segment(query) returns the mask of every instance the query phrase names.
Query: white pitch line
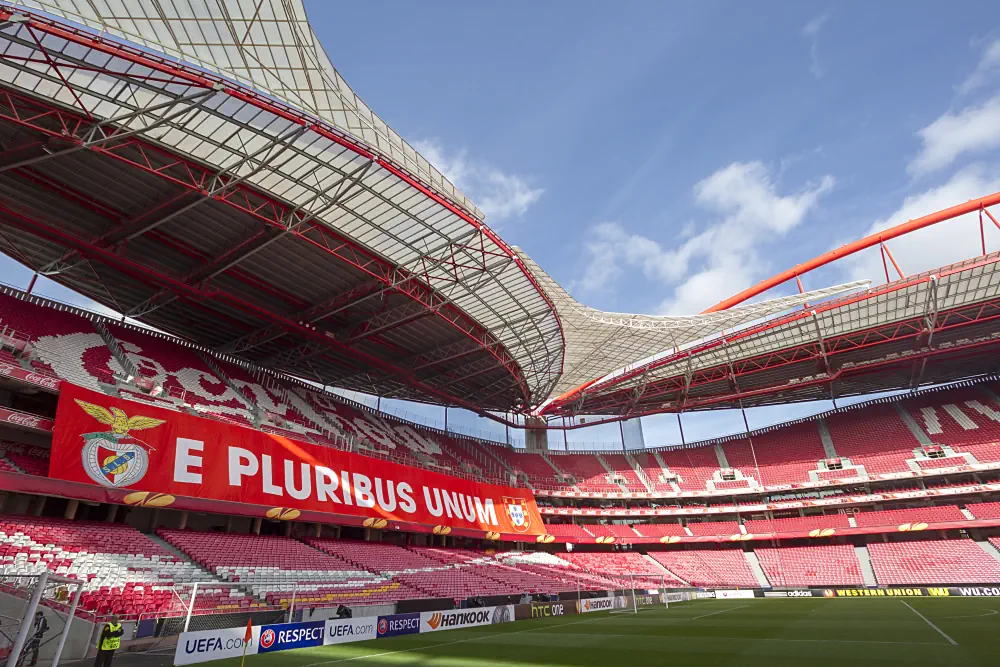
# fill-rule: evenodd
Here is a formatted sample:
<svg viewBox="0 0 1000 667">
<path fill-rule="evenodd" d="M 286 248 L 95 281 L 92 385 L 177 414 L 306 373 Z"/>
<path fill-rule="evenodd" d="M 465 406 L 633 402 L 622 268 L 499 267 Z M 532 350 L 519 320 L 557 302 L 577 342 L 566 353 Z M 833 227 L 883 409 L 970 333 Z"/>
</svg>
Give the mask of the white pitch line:
<svg viewBox="0 0 1000 667">
<path fill-rule="evenodd" d="M 557 627 L 561 627 L 607 619 L 609 617 L 601 616 L 600 617 L 567 623 L 563 623 L 505 633 L 493 633 L 488 635 L 430 645 L 366 655 L 336 660 L 310 663 L 301 667 L 316 667 L 322 665 L 337 664 L 374 658 L 403 653 L 432 649 L 440 647 L 482 640 L 500 636 L 505 636 L 531 632 Z"/>
<path fill-rule="evenodd" d="M 899 600 L 907 607 L 927 623 L 931 627 L 935 630 L 951 644 L 955 646 L 959 646 L 957 642 L 926 617 L 904 600 Z"/>
<path fill-rule="evenodd" d="M 747 607 L 748 605 L 743 605 L 743 606 L 726 609 L 699 616 L 694 617 L 689 620 L 696 620 L 707 617 L 712 616 Z"/>
<path fill-rule="evenodd" d="M 986 617 L 999 614 L 998 610 L 986 610 L 987 613 L 975 615 L 967 615 L 948 617 L 947 616 L 945 620 L 961 619 Z"/>
</svg>

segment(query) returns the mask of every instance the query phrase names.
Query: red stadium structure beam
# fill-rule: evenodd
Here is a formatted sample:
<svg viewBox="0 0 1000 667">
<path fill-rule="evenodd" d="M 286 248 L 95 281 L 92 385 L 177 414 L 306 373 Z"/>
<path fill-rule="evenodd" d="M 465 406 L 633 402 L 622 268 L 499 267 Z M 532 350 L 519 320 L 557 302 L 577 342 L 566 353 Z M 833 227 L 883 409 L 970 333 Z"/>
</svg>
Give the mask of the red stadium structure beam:
<svg viewBox="0 0 1000 667">
<path fill-rule="evenodd" d="M 498 235 L 460 206 L 440 195 L 386 156 L 367 148 L 358 140 L 319 119 L 214 74 L 186 66 L 148 51 L 107 39 L 102 36 L 61 23 L 43 15 L 17 10 L 19 15 L 27 18 L 27 25 L 40 50 L 45 52 L 44 41 L 36 38 L 34 30 L 86 47 L 114 58 L 120 58 L 148 68 L 149 74 L 134 76 L 151 80 L 185 84 L 205 89 L 215 90 L 269 112 L 290 122 L 302 125 L 360 156 L 367 158 L 425 196 L 463 220 L 501 249 L 506 257 L 515 264 L 554 314 L 556 309 L 535 278 L 516 254 Z M 526 405 L 530 403 L 530 392 L 518 366 L 519 385 Z M 7 9 L 0 9 L 0 21 L 8 21 L 16 13 Z M 62 63 L 66 69 L 97 70 L 93 67 Z M 486 345 L 493 356 L 503 345 Z M 564 348 L 565 335 L 557 320 L 557 329 Z M 425 257 L 423 262 L 442 263 L 438 258 Z M 509 369 L 513 360 L 498 358 Z M 65 126 L 60 136 L 74 136 Z M 116 70 L 113 75 L 121 77 L 133 76 Z M 488 338 L 494 337 L 483 329 Z"/>
<path fill-rule="evenodd" d="M 215 300 L 223 301 L 246 313 L 282 326 L 292 332 L 312 341 L 342 351 L 364 363 L 388 372 L 419 391 L 450 404 L 454 404 L 474 412 L 482 414 L 481 408 L 466 401 L 424 384 L 410 372 L 380 358 L 361 351 L 302 324 L 223 291 L 207 291 L 203 288 L 192 286 L 117 254 L 106 248 L 82 240 L 59 228 L 43 222 L 29 212 L 12 209 L 5 203 L 0 202 L 0 214 L 6 223 L 33 235 L 55 242 L 152 286 L 169 287 L 183 294 L 195 302 Z"/>
<path fill-rule="evenodd" d="M 799 276 L 865 249 L 879 245 L 887 241 L 920 229 L 987 208 L 1000 203 L 1000 193 L 995 193 L 979 199 L 973 200 L 918 218 L 903 223 L 860 239 L 788 269 L 706 309 L 703 313 L 717 312 L 731 308 Z"/>
</svg>

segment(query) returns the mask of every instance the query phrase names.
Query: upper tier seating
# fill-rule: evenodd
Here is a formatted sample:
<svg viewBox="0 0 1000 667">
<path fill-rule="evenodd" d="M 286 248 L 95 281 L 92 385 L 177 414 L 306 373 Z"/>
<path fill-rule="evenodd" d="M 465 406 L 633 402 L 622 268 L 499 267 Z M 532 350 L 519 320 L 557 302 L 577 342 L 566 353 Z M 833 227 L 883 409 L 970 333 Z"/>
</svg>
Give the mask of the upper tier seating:
<svg viewBox="0 0 1000 667">
<path fill-rule="evenodd" d="M 993 583 L 1000 581 L 1000 564 L 972 540 L 961 538 L 942 540 L 926 540 L 888 543 L 874 542 L 868 545 L 872 566 L 878 583 L 882 585 L 923 584 L 960 584 Z"/>
<path fill-rule="evenodd" d="M 246 424 L 253 423 L 247 403 L 219 378 L 194 349 L 168 339 L 114 324 L 107 324 L 107 329 L 118 340 L 125 355 L 138 370 L 141 376 L 152 379 L 156 384 L 162 387 L 164 396 L 182 399 L 196 409 L 212 413 L 220 413 Z"/>
<path fill-rule="evenodd" d="M 914 450 L 920 447 L 919 443 L 899 416 L 893 404 L 876 404 L 857 410 L 850 410 L 830 416 L 826 421 L 837 454 L 841 457 L 848 457 L 855 465 L 864 465 L 868 474 L 875 474 L 911 471 L 905 460 L 914 458 Z"/>
<path fill-rule="evenodd" d="M 661 477 L 664 472 L 663 468 L 657 460 L 655 455 L 650 452 L 630 452 L 630 457 L 638 463 L 650 484 L 653 486 L 653 490 L 659 492 L 670 492 L 675 491 L 668 482 L 661 481 Z"/>
<path fill-rule="evenodd" d="M 101 390 L 100 383 L 113 384 L 115 374 L 124 375 L 121 366 L 113 357 L 111 351 L 91 321 L 68 311 L 38 305 L 0 293 L 0 330 L 5 337 L 28 338 L 34 349 L 30 367 L 40 373 L 65 379 L 97 391 Z"/>
<path fill-rule="evenodd" d="M 855 521 L 859 527 L 896 526 L 906 523 L 931 523 L 953 521 L 967 521 L 958 506 L 951 505 L 947 506 L 938 506 L 889 510 L 856 512 Z"/>
<path fill-rule="evenodd" d="M 756 478 L 758 465 L 761 479 L 757 481 L 766 486 L 801 483 L 809 481 L 808 471 L 818 470 L 818 461 L 826 458 L 817 423 L 811 421 L 787 426 L 780 429 L 753 436 L 752 449 L 750 441 L 743 439 L 723 443 L 722 447 L 730 467 L 741 471 L 744 475 Z"/>
<path fill-rule="evenodd" d="M 173 585 L 209 581 L 213 578 L 195 566 L 176 557 L 138 531 L 126 525 L 18 516 L 2 516 L 0 520 L 0 575 L 31 574 L 47 569 L 56 574 L 83 579 L 87 582 L 80 601 L 84 609 L 101 614 L 114 613 L 125 616 L 151 612 L 185 612 L 185 608 L 171 589 Z M 204 585 L 196 599 L 196 609 L 208 610 L 250 607 L 254 603 L 236 587 Z"/>
<path fill-rule="evenodd" d="M 832 528 L 850 528 L 849 517 L 845 514 L 830 514 L 828 515 L 815 515 L 803 517 L 796 517 L 778 518 L 771 520 L 746 520 L 744 525 L 747 532 L 753 534 L 765 534 L 775 532 L 793 532 L 810 531 L 815 529 Z"/>
<path fill-rule="evenodd" d="M 623 491 L 619 486 L 608 481 L 610 473 L 594 454 L 567 454 L 565 455 L 549 455 L 552 461 L 558 469 L 565 473 L 572 475 L 576 481 L 576 486 L 582 491 L 600 493 L 610 492 L 615 493 Z"/>
<path fill-rule="evenodd" d="M 600 455 L 603 460 L 615 473 L 615 474 L 623 479 L 626 490 L 630 492 L 648 492 L 647 488 L 637 474 L 626 456 L 622 454 L 609 454 L 605 453 Z"/>
<path fill-rule="evenodd" d="M 650 556 L 679 578 L 696 587 L 724 587 L 729 586 L 753 588 L 760 586 L 742 551 L 735 549 L 706 549 L 658 552 L 650 552 Z"/>
<path fill-rule="evenodd" d="M 426 597 L 419 590 L 386 576 L 378 575 L 290 538 L 226 533 L 206 533 L 162 529 L 158 534 L 203 566 L 225 580 L 239 583 L 272 604 L 287 604 L 293 592 L 305 603 L 328 604 L 351 602 L 358 604 L 379 604 L 405 598 Z"/>
<path fill-rule="evenodd" d="M 706 522 L 687 521 L 687 527 L 693 535 L 732 535 L 740 533 L 740 526 L 736 521 Z"/>
<path fill-rule="evenodd" d="M 852 546 L 838 544 L 813 546 L 769 548 L 756 548 L 755 552 L 758 557 L 764 572 L 772 586 L 864 586 L 859 562 Z"/>
<path fill-rule="evenodd" d="M 621 586 L 631 586 L 629 575 L 640 575 L 634 579 L 638 583 L 647 583 L 653 587 L 659 587 L 661 580 L 666 587 L 684 587 L 684 583 L 639 553 L 634 552 L 592 553 L 573 552 L 559 554 L 560 558 L 590 573 L 606 576 Z"/>
<path fill-rule="evenodd" d="M 669 471 L 680 476 L 677 483 L 682 491 L 706 491 L 708 482 L 713 474 L 720 466 L 713 446 L 704 446 L 702 447 L 673 449 L 658 452 L 659 457 L 663 460 Z"/>
<path fill-rule="evenodd" d="M 526 475 L 530 484 L 537 488 L 571 488 L 571 483 L 559 481 L 556 476 L 558 472 L 548 462 L 544 456 L 534 453 L 518 452 L 510 448 L 499 445 L 495 446 L 487 446 L 489 452 L 502 461 L 515 472 L 520 471 Z"/>
<path fill-rule="evenodd" d="M 332 428 L 310 405 L 276 377 L 265 375 L 265 379 L 254 378 L 249 372 L 240 366 L 215 358 L 214 363 L 239 391 L 245 399 L 262 410 L 298 426 L 307 431 L 330 432 Z"/>
<path fill-rule="evenodd" d="M 933 392 L 904 401 L 901 403 L 935 444 L 951 445 L 955 452 L 970 452 L 981 462 L 1000 461 L 1000 407 L 992 394 L 985 387 L 962 387 L 940 392 Z"/>
</svg>

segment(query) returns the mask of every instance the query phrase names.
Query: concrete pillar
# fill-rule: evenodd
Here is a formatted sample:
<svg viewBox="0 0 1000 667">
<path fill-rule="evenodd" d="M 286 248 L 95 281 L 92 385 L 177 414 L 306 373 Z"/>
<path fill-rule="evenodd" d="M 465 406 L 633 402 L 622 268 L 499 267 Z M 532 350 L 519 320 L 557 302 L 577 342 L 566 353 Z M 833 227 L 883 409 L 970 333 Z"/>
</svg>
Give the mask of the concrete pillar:
<svg viewBox="0 0 1000 667">
<path fill-rule="evenodd" d="M 253 519 L 251 530 L 252 534 L 260 535 L 262 524 L 262 518 L 258 517 Z"/>
<path fill-rule="evenodd" d="M 322 533 L 322 526 L 323 525 L 318 522 L 314 524 L 314 537 L 318 538 L 321 537 Z"/>
<path fill-rule="evenodd" d="M 289 538 L 292 534 L 292 522 L 290 521 L 286 521 L 284 527 L 284 535 Z"/>
<path fill-rule="evenodd" d="M 44 511 L 45 506 L 47 501 L 47 498 L 43 496 L 39 496 L 36 500 L 32 509 L 31 514 L 36 517 L 41 516 Z"/>
<path fill-rule="evenodd" d="M 233 527 L 233 519 L 232 515 L 228 515 L 226 519 L 225 527 L 225 531 L 227 532 L 231 532 Z"/>
<path fill-rule="evenodd" d="M 362 538 L 366 541 L 371 541 L 372 533 L 372 532 L 371 528 L 365 528 L 364 531 L 364 538 Z"/>
<path fill-rule="evenodd" d="M 341 537 L 342 531 L 342 527 L 338 525 L 334 527 L 334 535 L 335 539 L 340 539 Z"/>
<path fill-rule="evenodd" d="M 79 506 L 79 501 L 75 499 L 70 499 L 67 504 L 67 507 L 64 514 L 64 518 L 71 520 L 75 519 Z"/>
<path fill-rule="evenodd" d="M 4 493 L 0 493 L 0 512 L 2 512 L 5 508 L 7 500 L 10 494 Z"/>
<path fill-rule="evenodd" d="M 119 505 L 113 504 L 109 506 L 108 514 L 107 518 L 107 522 L 112 523 L 116 520 L 119 509 Z"/>
<path fill-rule="evenodd" d="M 183 530 L 186 528 L 189 516 L 189 512 L 185 510 L 181 511 L 179 519 L 178 529 Z"/>
<path fill-rule="evenodd" d="M 150 521 L 150 525 L 149 532 L 154 533 L 158 527 L 159 523 L 160 508 L 154 508 L 151 514 Z"/>
</svg>

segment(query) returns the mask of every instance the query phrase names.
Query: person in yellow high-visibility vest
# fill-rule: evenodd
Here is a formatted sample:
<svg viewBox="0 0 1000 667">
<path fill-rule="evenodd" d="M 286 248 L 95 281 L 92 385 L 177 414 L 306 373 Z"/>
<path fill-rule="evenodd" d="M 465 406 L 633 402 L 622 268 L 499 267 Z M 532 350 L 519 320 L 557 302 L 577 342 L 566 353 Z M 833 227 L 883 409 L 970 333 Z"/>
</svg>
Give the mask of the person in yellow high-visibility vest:
<svg viewBox="0 0 1000 667">
<path fill-rule="evenodd" d="M 112 616 L 102 630 L 97 642 L 97 647 L 98 651 L 95 660 L 94 667 L 110 667 L 116 650 L 120 647 L 121 639 L 123 632 L 121 624 L 116 616 Z"/>
</svg>

